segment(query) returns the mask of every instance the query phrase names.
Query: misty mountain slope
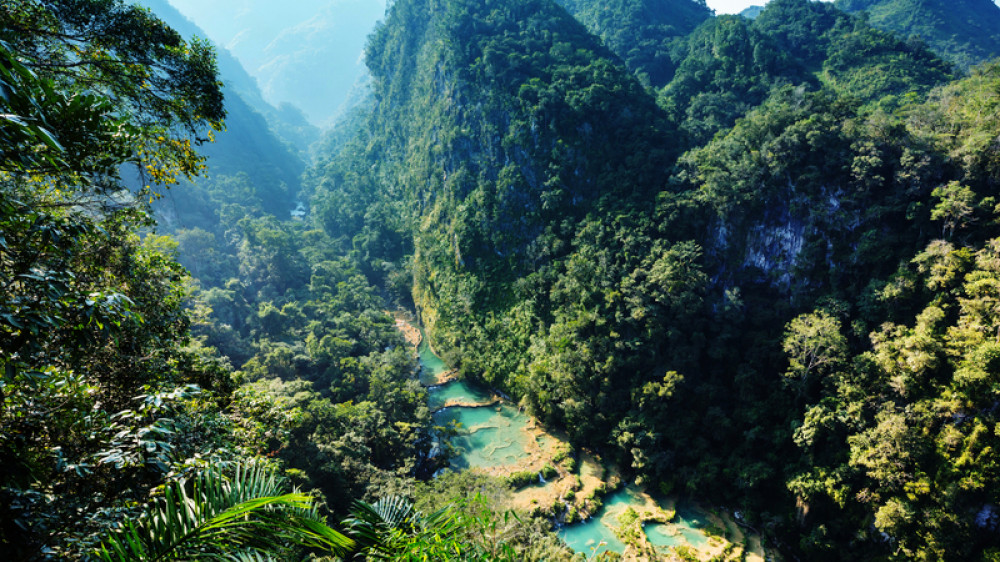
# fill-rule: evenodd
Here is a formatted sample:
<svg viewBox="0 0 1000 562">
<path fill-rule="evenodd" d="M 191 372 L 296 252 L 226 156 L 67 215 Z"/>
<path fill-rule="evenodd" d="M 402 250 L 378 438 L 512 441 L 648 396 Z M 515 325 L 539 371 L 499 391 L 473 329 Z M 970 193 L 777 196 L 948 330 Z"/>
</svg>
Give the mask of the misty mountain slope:
<svg viewBox="0 0 1000 562">
<path fill-rule="evenodd" d="M 220 78 L 223 82 L 227 92 L 238 94 L 251 108 L 265 117 L 274 133 L 280 137 L 284 142 L 292 144 L 300 155 L 306 156 L 310 145 L 319 138 L 319 131 L 306 121 L 300 110 L 290 105 L 275 106 L 265 100 L 257 82 L 227 48 L 220 45 L 215 45 Z M 141 4 L 149 8 L 173 28 L 187 38 L 196 37 L 209 38 L 205 31 L 175 8 L 166 0 L 141 0 Z"/>
<path fill-rule="evenodd" d="M 614 0 L 606 1 L 584 0 L 558 0 L 560 4 L 594 34 L 602 38 L 608 47 L 626 62 L 631 69 L 645 81 L 655 87 L 662 87 L 672 76 L 678 63 L 675 51 L 678 40 L 692 31 L 698 24 L 711 17 L 712 13 L 702 0 Z"/>
<path fill-rule="evenodd" d="M 651 98 L 587 31 L 550 2 L 516 2 L 508 6 L 454 2 L 441 9 L 427 8 L 431 16 L 418 24 L 416 15 L 404 19 L 398 15 L 412 9 L 408 2 L 394 5 L 392 19 L 374 35 L 368 57 L 373 74 L 376 107 L 372 129 L 384 135 L 379 147 L 390 162 L 410 162 L 402 169 L 406 194 L 417 206 L 418 217 L 436 213 L 435 207 L 472 198 L 482 200 L 475 216 L 449 217 L 436 223 L 457 219 L 471 229 L 463 244 L 471 244 L 472 255 L 498 254 L 511 262 L 553 219 L 580 216 L 604 195 L 641 196 L 662 180 L 656 177 L 664 171 L 671 142 L 659 134 L 666 125 Z M 629 157 L 642 153 L 646 164 L 627 166 Z"/>
<path fill-rule="evenodd" d="M 202 146 L 201 151 L 206 156 L 209 176 L 228 176 L 245 173 L 254 178 L 260 188 L 272 191 L 266 198 L 270 200 L 280 199 L 284 201 L 275 208 L 285 212 L 291 197 L 298 190 L 299 178 L 306 165 L 289 143 L 294 141 L 298 148 L 305 149 L 318 135 L 313 127 L 295 118 L 294 111 L 279 110 L 266 103 L 261 96 L 255 82 L 235 59 L 224 49 L 217 49 L 219 72 L 224 85 L 227 113 L 226 130 L 216 135 L 216 141 Z M 204 33 L 164 0 L 144 0 L 143 4 L 186 37 L 204 37 Z M 275 124 L 274 129 L 280 129 L 292 139 L 281 137 L 273 131 L 271 123 Z"/>
<path fill-rule="evenodd" d="M 366 71 L 362 57 L 365 42 L 376 22 L 385 15 L 385 0 L 298 0 L 280 5 L 263 0 L 171 0 L 172 4 L 200 24 L 214 41 L 233 52 L 251 74 L 256 77 L 264 97 L 275 105 L 291 103 L 302 110 L 310 122 L 319 127 L 329 126 L 347 108 L 343 105 L 355 83 L 362 79 Z"/>
<path fill-rule="evenodd" d="M 904 38 L 917 36 L 944 58 L 964 69 L 987 60 L 1000 56 L 1000 7 L 990 0 L 837 0 L 835 6 L 848 12 L 866 12 L 872 26 L 894 32 Z"/>
</svg>

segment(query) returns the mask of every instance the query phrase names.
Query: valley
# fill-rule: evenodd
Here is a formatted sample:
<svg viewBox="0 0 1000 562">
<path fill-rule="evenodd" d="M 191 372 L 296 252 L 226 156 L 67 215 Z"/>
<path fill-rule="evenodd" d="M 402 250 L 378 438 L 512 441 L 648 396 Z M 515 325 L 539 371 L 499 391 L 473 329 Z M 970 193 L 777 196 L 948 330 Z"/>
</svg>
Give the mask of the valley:
<svg viewBox="0 0 1000 562">
<path fill-rule="evenodd" d="M 703 0 L 317 0 L 289 6 L 251 0 L 203 3 L 166 0 L 0 0 L 0 544 L 11 561 L 312 560 L 612 561 L 755 560 L 995 562 L 1000 552 L 1000 72 L 999 7 L 987 0 L 775 0 L 742 15 L 714 13 Z"/>
<path fill-rule="evenodd" d="M 412 313 L 396 312 L 396 324 L 419 356 L 419 381 L 429 387 L 429 401 L 436 423 L 445 426 L 454 425 L 457 435 L 437 447 L 452 450 L 449 470 L 477 470 L 494 477 L 518 478 L 510 506 L 529 515 L 549 517 L 562 522 L 558 535 L 573 549 L 589 557 L 609 551 L 624 555 L 626 560 L 647 559 L 653 550 L 667 556 L 679 549 L 701 560 L 732 558 L 760 562 L 765 559 L 758 536 L 747 537 L 728 514 L 720 516 L 685 503 L 678 507 L 676 498 L 666 497 L 656 500 L 640 488 L 625 484 L 616 468 L 607 466 L 590 452 L 574 450 L 564 434 L 547 432 L 533 419 L 507 403 L 503 398 L 462 380 L 449 380 L 450 370 L 434 352 L 422 330 L 415 327 Z M 716 534 L 709 535 L 705 528 L 711 528 Z"/>
</svg>

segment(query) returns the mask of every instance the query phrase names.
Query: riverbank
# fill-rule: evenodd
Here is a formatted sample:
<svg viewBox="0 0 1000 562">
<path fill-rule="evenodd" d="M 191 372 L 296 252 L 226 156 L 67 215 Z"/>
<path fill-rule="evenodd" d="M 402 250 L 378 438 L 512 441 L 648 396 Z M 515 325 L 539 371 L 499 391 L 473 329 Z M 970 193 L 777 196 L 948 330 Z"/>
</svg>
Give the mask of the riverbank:
<svg viewBox="0 0 1000 562">
<path fill-rule="evenodd" d="M 494 392 L 480 389 L 467 381 L 451 379 L 438 383 L 452 372 L 435 353 L 411 313 L 397 312 L 393 317 L 408 343 L 413 346 L 421 362 L 419 378 L 429 389 L 431 406 L 436 422 L 442 425 L 454 425 L 459 432 L 450 442 L 458 453 L 451 463 L 454 470 L 474 470 L 509 481 L 513 490 L 510 508 L 534 516 L 546 518 L 561 526 L 559 534 L 575 550 L 589 555 L 599 550 L 615 550 L 626 560 L 745 560 L 763 562 L 765 556 L 758 540 L 748 539 L 730 517 L 713 513 L 697 506 L 685 508 L 684 516 L 679 518 L 674 499 L 657 500 L 636 486 L 625 486 L 620 472 L 591 452 L 574 450 L 566 435 L 546 428 Z"/>
</svg>

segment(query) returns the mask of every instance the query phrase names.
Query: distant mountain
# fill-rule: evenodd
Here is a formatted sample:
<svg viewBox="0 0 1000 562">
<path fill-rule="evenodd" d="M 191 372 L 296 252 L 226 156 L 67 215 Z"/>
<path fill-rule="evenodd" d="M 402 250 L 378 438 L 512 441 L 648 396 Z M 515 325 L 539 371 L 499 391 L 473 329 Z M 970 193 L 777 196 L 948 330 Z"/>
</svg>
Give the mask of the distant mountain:
<svg viewBox="0 0 1000 562">
<path fill-rule="evenodd" d="M 944 58 L 963 68 L 967 68 L 1000 55 L 1000 6 L 989 0 L 837 0 L 835 6 L 847 12 L 866 12 L 873 26 L 898 33 L 904 37 L 916 36 L 926 42 L 928 46 Z"/>
<path fill-rule="evenodd" d="M 385 0 L 297 0 L 293 2 L 278 3 L 262 0 L 169 0 L 171 4 L 189 17 L 205 30 L 210 39 L 231 51 L 258 81 L 264 98 L 276 105 L 290 103 L 302 109 L 310 122 L 320 126 L 329 125 L 343 109 L 350 90 L 366 73 L 362 55 L 366 39 L 385 12 Z"/>
<path fill-rule="evenodd" d="M 308 147 L 319 137 L 318 131 L 303 118 L 300 112 L 289 106 L 276 108 L 264 100 L 254 80 L 227 50 L 218 47 L 217 56 L 220 77 L 224 84 L 226 115 L 226 130 L 216 134 L 216 141 L 198 148 L 207 159 L 205 177 L 176 186 L 156 208 L 167 226 L 199 226 L 211 230 L 217 223 L 218 199 L 210 192 L 232 190 L 218 186 L 229 178 L 241 177 L 241 184 L 250 184 L 252 195 L 247 198 L 256 200 L 260 209 L 269 213 L 287 215 L 299 190 Z M 164 0 L 141 0 L 142 4 L 187 38 L 194 36 L 205 37 L 205 33 Z"/>
<path fill-rule="evenodd" d="M 660 102 L 679 126 L 686 143 L 691 147 L 707 143 L 715 134 L 734 125 L 737 119 L 764 101 L 778 84 L 797 84 L 817 88 L 821 85 L 864 102 L 891 106 L 895 100 L 910 93 L 923 94 L 950 78 L 951 66 L 920 45 L 907 43 L 884 31 L 874 28 L 826 3 L 797 0 L 773 0 L 753 20 L 735 14 L 710 18 L 684 39 L 678 60 L 678 67 L 672 79 L 660 92 Z"/>
<path fill-rule="evenodd" d="M 739 15 L 749 19 L 755 19 L 764 10 L 763 6 L 754 5 L 750 6 L 739 13 Z"/>
<path fill-rule="evenodd" d="M 298 153 L 303 156 L 307 154 L 309 146 L 319 138 L 319 130 L 307 121 L 300 109 L 289 103 L 281 104 L 278 108 L 265 100 L 256 79 L 252 77 L 228 49 L 216 45 L 217 62 L 220 76 L 224 83 L 228 96 L 239 95 L 244 103 L 266 118 L 271 129 L 285 142 L 293 145 Z M 195 37 L 209 38 L 204 30 L 175 8 L 166 0 L 139 0 L 138 3 L 150 8 L 162 19 L 186 38 Z"/>
<path fill-rule="evenodd" d="M 610 49 L 627 63 L 629 67 L 645 81 L 654 86 L 663 86 L 670 80 L 677 67 L 676 47 L 680 39 L 713 15 L 703 0 L 556 0 L 572 15 L 587 27 L 590 32 L 602 38 Z"/>
</svg>

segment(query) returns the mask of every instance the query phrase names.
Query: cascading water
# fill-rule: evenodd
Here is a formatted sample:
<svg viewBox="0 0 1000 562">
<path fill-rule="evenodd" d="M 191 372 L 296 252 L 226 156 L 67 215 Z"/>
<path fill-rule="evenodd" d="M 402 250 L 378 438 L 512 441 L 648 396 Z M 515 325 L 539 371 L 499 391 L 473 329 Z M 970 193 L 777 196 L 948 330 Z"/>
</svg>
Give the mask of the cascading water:
<svg viewBox="0 0 1000 562">
<path fill-rule="evenodd" d="M 519 467 L 538 449 L 552 449 L 554 438 L 548 435 L 536 437 L 527 430 L 534 425 L 530 417 L 505 403 L 497 401 L 493 394 L 464 380 L 454 380 L 438 384 L 447 367 L 423 338 L 418 348 L 421 369 L 419 375 L 421 383 L 429 387 L 429 404 L 436 422 L 441 425 L 456 424 L 460 431 L 450 442 L 459 454 L 451 461 L 452 469 L 461 470 L 472 468 L 498 469 Z M 628 508 L 648 507 L 651 501 L 638 490 L 629 487 L 607 496 L 600 514 L 582 522 L 564 526 L 558 532 L 559 536 L 575 551 L 591 556 L 607 551 L 624 553 L 626 546 L 615 534 L 619 516 Z M 689 508 L 684 508 L 670 524 L 652 523 L 643 527 L 649 542 L 665 553 L 670 547 L 685 546 L 699 550 L 705 549 L 709 544 L 707 535 L 699 529 L 704 526 L 704 517 Z M 583 462 L 579 475 L 589 478 L 601 468 Z M 539 473 L 539 486 L 549 482 Z"/>
</svg>

